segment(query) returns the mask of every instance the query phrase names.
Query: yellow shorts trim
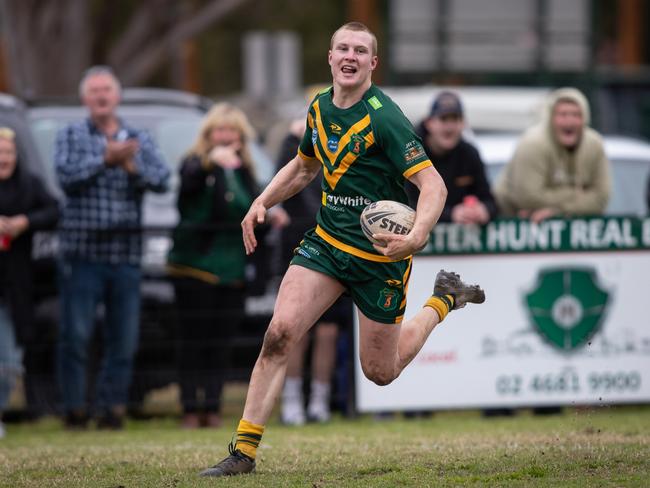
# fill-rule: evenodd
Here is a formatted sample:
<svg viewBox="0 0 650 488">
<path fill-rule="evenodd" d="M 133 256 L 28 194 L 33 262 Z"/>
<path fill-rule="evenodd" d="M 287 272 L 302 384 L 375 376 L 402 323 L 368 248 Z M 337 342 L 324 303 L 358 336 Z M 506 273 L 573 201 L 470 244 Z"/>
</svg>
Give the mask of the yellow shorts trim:
<svg viewBox="0 0 650 488">
<path fill-rule="evenodd" d="M 218 284 L 220 280 L 219 277 L 211 273 L 187 266 L 173 263 L 169 263 L 167 266 L 168 273 L 174 276 L 185 277 L 191 277 L 210 284 Z"/>
<path fill-rule="evenodd" d="M 402 259 L 395 260 L 383 255 L 369 253 L 344 243 L 343 243 L 327 233 L 324 229 L 317 225 L 315 231 L 317 235 L 334 247 L 349 254 L 371 261 L 378 262 L 396 262 L 403 261 L 404 259 L 408 259 L 412 256 L 408 256 Z"/>
</svg>

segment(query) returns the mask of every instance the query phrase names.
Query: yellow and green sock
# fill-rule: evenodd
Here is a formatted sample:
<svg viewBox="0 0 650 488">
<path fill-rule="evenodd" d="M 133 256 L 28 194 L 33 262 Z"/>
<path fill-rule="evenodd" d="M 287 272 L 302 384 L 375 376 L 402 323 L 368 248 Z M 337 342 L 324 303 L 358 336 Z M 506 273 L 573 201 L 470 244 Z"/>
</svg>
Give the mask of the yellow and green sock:
<svg viewBox="0 0 650 488">
<path fill-rule="evenodd" d="M 256 456 L 256 451 L 262 437 L 264 430 L 264 426 L 262 425 L 255 424 L 244 419 L 241 419 L 238 426 L 236 435 L 235 448 L 245 455 L 254 460 Z"/>
<path fill-rule="evenodd" d="M 424 306 L 433 308 L 437 313 L 439 317 L 439 322 L 442 322 L 447 315 L 453 308 L 455 304 L 455 298 L 452 294 L 441 295 L 437 295 L 433 294 L 425 303 Z"/>
</svg>

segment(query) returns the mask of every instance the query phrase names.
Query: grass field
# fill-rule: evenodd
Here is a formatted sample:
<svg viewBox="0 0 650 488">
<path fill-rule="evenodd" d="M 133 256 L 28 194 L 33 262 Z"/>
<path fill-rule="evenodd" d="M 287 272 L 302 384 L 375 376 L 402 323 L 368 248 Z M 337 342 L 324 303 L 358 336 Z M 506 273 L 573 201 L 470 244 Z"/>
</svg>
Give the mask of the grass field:
<svg viewBox="0 0 650 488">
<path fill-rule="evenodd" d="M 0 487 L 100 487 L 104 488 L 236 486 L 241 487 L 379 487 L 518 486 L 535 487 L 650 486 L 650 407 L 602 407 L 590 409 L 566 409 L 562 415 L 539 417 L 524 411 L 512 418 L 483 419 L 478 412 L 456 412 L 438 413 L 429 419 L 376 421 L 369 415 L 356 420 L 336 420 L 329 425 L 288 428 L 273 423 L 269 426 L 259 453 L 257 474 L 229 479 L 204 479 L 196 477 L 198 471 L 220 460 L 226 453 L 226 447 L 237 420 L 236 412 L 228 413 L 223 429 L 184 431 L 178 428 L 176 418 L 131 422 L 123 432 L 64 432 L 56 420 L 50 419 L 29 425 L 9 425 L 7 438 L 0 440 Z"/>
</svg>

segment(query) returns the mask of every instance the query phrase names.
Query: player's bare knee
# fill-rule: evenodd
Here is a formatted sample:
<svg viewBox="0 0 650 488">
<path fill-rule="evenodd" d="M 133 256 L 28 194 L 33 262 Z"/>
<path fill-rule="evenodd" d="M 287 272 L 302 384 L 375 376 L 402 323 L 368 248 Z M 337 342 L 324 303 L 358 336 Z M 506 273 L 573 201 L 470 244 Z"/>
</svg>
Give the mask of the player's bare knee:
<svg viewBox="0 0 650 488">
<path fill-rule="evenodd" d="M 376 365 L 369 365 L 367 366 L 362 366 L 363 373 L 368 379 L 379 386 L 385 386 L 391 383 L 396 378 L 392 371 L 389 371 Z"/>
<path fill-rule="evenodd" d="M 375 372 L 370 375 L 366 375 L 367 378 L 374 383 L 379 386 L 385 386 L 391 383 L 395 379 L 394 375 L 383 372 Z"/>
<path fill-rule="evenodd" d="M 290 350 L 296 339 L 296 335 L 288 324 L 272 321 L 264 336 L 264 340 L 262 346 L 261 357 L 268 359 L 276 359 L 284 357 L 288 357 Z"/>
</svg>

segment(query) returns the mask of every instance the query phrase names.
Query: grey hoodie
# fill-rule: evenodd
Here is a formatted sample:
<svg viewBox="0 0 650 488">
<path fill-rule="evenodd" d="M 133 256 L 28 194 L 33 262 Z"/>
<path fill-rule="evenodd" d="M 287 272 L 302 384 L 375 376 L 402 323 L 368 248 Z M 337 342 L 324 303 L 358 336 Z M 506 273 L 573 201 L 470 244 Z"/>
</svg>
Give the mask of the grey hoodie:
<svg viewBox="0 0 650 488">
<path fill-rule="evenodd" d="M 535 210 L 543 208 L 552 208 L 562 215 L 595 215 L 603 213 L 608 203 L 611 190 L 609 163 L 605 155 L 602 140 L 599 134 L 589 127 L 590 113 L 588 102 L 582 93 L 573 88 L 562 88 L 551 93 L 541 122 L 527 130 L 521 138 L 511 160 L 503 170 L 494 188 L 494 192 L 500 211 L 507 216 L 516 215 L 519 210 Z M 551 126 L 553 109 L 559 100 L 569 99 L 582 108 L 584 123 L 583 132 L 576 148 L 569 150 L 557 143 Z"/>
</svg>

